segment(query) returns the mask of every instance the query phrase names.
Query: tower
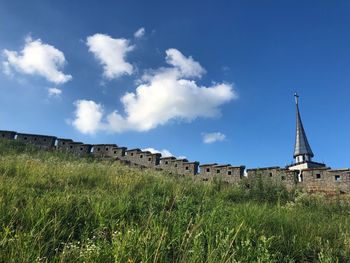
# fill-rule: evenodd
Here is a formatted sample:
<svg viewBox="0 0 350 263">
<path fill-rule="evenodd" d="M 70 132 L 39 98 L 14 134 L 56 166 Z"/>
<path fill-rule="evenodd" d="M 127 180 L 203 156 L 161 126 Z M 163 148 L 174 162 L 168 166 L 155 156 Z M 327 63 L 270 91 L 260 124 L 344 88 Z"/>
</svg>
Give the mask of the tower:
<svg viewBox="0 0 350 263">
<path fill-rule="evenodd" d="M 294 95 L 295 99 L 296 109 L 296 133 L 294 151 L 294 164 L 288 167 L 291 170 L 300 170 L 319 167 L 323 167 L 326 165 L 319 163 L 313 162 L 312 159 L 314 155 L 312 151 L 306 135 L 301 118 L 299 108 L 299 96 L 296 92 Z"/>
</svg>

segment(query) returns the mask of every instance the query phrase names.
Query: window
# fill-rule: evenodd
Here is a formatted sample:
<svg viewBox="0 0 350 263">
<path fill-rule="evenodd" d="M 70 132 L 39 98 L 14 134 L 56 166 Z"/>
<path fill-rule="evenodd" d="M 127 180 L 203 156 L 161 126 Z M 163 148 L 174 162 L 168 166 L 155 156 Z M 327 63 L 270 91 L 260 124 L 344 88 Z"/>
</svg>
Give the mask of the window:
<svg viewBox="0 0 350 263">
<path fill-rule="evenodd" d="M 175 164 L 175 168 L 176 167 L 179 165 Z"/>
<path fill-rule="evenodd" d="M 187 166 L 184 168 L 187 170 L 189 170 L 189 167 Z"/>
<path fill-rule="evenodd" d="M 218 170 L 217 168 L 216 173 L 219 174 L 220 172 L 219 168 Z"/>
<path fill-rule="evenodd" d="M 130 153 L 130 156 L 133 156 L 133 153 Z"/>
<path fill-rule="evenodd" d="M 272 177 L 273 175 L 271 171 L 269 174 L 269 177 Z"/>
<path fill-rule="evenodd" d="M 97 151 L 100 151 L 100 148 L 98 146 Z"/>
<path fill-rule="evenodd" d="M 118 153 L 116 152 L 118 151 L 114 151 L 114 154 Z"/>
<path fill-rule="evenodd" d="M 285 176 L 281 176 L 281 180 L 285 180 L 286 179 Z"/>
<path fill-rule="evenodd" d="M 27 137 L 24 137 L 24 140 L 27 140 Z"/>
<path fill-rule="evenodd" d="M 36 139 L 38 138 L 34 138 L 34 141 L 38 140 Z"/>
<path fill-rule="evenodd" d="M 149 163 L 152 159 L 153 158 L 148 158 Z"/>
<path fill-rule="evenodd" d="M 70 146 L 71 150 L 73 147 L 74 146 Z"/>
<path fill-rule="evenodd" d="M 2 137 L 5 137 L 4 133 L 3 135 L 2 133 Z"/>
<path fill-rule="evenodd" d="M 210 168 L 206 168 L 206 172 L 210 172 Z"/>
<path fill-rule="evenodd" d="M 83 148 L 81 146 L 80 150 L 83 151 Z"/>
<path fill-rule="evenodd" d="M 316 174 L 316 179 L 321 179 L 321 174 Z"/>
<path fill-rule="evenodd" d="M 232 175 L 232 171 L 228 171 L 227 173 L 228 175 Z"/>
<path fill-rule="evenodd" d="M 140 155 L 140 158 L 143 158 L 143 155 Z"/>
<path fill-rule="evenodd" d="M 48 140 L 45 138 L 44 141 L 45 142 Z"/>
<path fill-rule="evenodd" d="M 166 166 L 168 163 L 168 161 L 165 161 Z"/>
<path fill-rule="evenodd" d="M 341 176 L 339 175 L 335 175 L 335 181 L 340 181 L 341 180 Z"/>
<path fill-rule="evenodd" d="M 65 145 L 65 142 L 62 142 L 62 145 Z"/>
<path fill-rule="evenodd" d="M 108 151 L 108 147 L 107 146 L 105 150 Z"/>
</svg>

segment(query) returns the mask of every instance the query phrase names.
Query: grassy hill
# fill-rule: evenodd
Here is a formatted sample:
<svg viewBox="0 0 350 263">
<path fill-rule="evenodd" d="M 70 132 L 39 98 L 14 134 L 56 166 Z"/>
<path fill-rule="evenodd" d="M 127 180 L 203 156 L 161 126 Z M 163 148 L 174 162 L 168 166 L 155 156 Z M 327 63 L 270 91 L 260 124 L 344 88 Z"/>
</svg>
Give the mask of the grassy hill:
<svg viewBox="0 0 350 263">
<path fill-rule="evenodd" d="M 350 259 L 350 203 L 346 200 L 329 200 L 320 195 L 308 196 L 299 192 L 288 193 L 282 187 L 259 181 L 248 190 L 243 186 L 228 186 L 218 182 L 206 183 L 150 170 L 141 171 L 123 166 L 116 162 L 98 161 L 89 158 L 79 159 L 72 156 L 53 152 L 43 152 L 16 142 L 0 141 L 0 262 L 216 262 L 305 262 L 309 261 L 328 262 L 344 262 Z"/>
</svg>

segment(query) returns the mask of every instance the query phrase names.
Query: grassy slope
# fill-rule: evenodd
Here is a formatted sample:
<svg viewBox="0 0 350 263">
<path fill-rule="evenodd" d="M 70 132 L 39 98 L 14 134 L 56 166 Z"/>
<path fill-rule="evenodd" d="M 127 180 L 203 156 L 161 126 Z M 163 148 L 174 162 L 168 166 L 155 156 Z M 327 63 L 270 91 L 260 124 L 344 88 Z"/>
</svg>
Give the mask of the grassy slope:
<svg viewBox="0 0 350 263">
<path fill-rule="evenodd" d="M 325 205 L 321 196 L 309 197 L 287 193 L 281 188 L 275 188 L 261 183 L 249 190 L 242 187 L 225 186 L 218 183 L 203 183 L 184 178 L 179 178 L 152 171 L 140 171 L 128 168 L 117 163 L 97 162 L 90 159 L 79 159 L 57 153 L 45 153 L 17 143 L 0 141 L 0 262 L 176 262 L 291 262 L 309 261 L 334 262 L 338 259 L 342 262 L 350 257 L 350 230 L 349 217 L 350 207 L 347 203 L 341 202 Z"/>
</svg>

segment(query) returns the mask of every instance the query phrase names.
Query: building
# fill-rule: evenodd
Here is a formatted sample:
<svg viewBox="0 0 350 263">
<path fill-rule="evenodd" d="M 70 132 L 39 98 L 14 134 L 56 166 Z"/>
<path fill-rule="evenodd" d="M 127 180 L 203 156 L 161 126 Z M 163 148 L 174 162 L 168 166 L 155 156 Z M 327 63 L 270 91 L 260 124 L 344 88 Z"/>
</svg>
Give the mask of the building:
<svg viewBox="0 0 350 263">
<path fill-rule="evenodd" d="M 299 107 L 299 96 L 295 93 L 296 115 L 296 133 L 293 159 L 294 157 L 294 163 L 283 168 L 279 167 L 272 167 L 249 169 L 247 170 L 248 178 L 252 181 L 258 178 L 263 178 L 275 183 L 282 184 L 288 189 L 299 188 L 311 193 L 314 192 L 324 192 L 328 194 L 350 193 L 350 169 L 332 169 L 326 166 L 325 164 L 313 161 L 314 154 L 309 143 L 301 118 Z"/>
</svg>

